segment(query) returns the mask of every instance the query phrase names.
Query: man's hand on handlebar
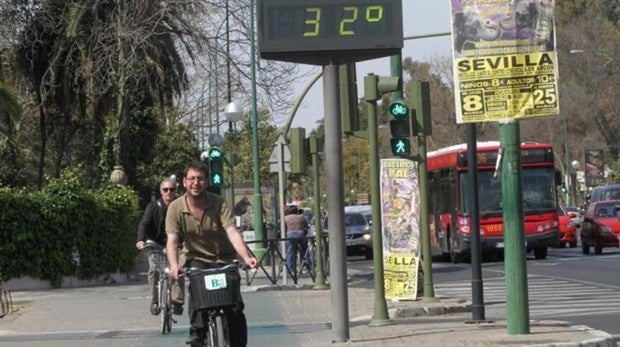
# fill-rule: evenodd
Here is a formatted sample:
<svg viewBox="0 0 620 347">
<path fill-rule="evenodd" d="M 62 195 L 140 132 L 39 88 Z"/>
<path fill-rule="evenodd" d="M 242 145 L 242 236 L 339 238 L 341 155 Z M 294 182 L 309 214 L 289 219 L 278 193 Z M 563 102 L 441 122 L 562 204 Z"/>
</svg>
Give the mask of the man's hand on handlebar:
<svg viewBox="0 0 620 347">
<path fill-rule="evenodd" d="M 244 262 L 246 267 L 250 269 L 257 269 L 259 266 L 260 265 L 258 261 L 255 257 L 246 258 Z"/>
<path fill-rule="evenodd" d="M 172 279 L 177 280 L 181 271 L 181 270 L 178 264 L 170 264 L 170 270 L 169 275 Z"/>
<path fill-rule="evenodd" d="M 143 241 L 138 241 L 136 244 L 136 248 L 140 250 L 143 248 L 144 248 L 145 244 L 145 242 Z"/>
</svg>

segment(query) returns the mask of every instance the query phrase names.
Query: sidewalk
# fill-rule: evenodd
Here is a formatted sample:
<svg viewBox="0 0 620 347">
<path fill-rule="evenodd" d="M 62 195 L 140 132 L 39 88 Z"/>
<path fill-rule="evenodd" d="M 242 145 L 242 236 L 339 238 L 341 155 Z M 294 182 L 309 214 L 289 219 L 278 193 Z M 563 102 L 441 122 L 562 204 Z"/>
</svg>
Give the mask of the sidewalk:
<svg viewBox="0 0 620 347">
<path fill-rule="evenodd" d="M 280 286 L 260 285 L 245 287 L 245 292 L 270 290 L 277 299 L 282 309 L 282 321 L 287 322 L 299 322 L 287 326 L 289 331 L 294 333 L 302 346 L 395 346 L 504 346 L 618 346 L 612 336 L 605 332 L 592 329 L 586 326 L 574 326 L 567 322 L 531 320 L 530 325 L 530 334 L 522 335 L 508 335 L 505 321 L 492 321 L 481 323 L 469 323 L 471 316 L 471 303 L 459 298 L 436 297 L 436 302 L 415 301 L 387 302 L 389 316 L 393 324 L 375 327 L 369 327 L 375 302 L 374 289 L 366 288 L 371 278 L 369 274 L 352 276 L 348 280 L 349 341 L 336 343 L 332 342 L 337 336 L 342 336 L 342 332 L 337 333 L 331 330 L 331 294 L 329 290 L 313 290 L 310 281 L 302 278 L 299 285 Z"/>
</svg>

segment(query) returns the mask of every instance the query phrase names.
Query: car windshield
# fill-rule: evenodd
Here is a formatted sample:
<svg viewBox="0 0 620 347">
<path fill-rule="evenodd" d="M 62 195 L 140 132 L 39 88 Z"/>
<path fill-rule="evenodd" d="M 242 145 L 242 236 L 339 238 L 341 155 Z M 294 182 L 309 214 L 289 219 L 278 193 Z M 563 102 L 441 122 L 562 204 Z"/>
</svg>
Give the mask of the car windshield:
<svg viewBox="0 0 620 347">
<path fill-rule="evenodd" d="M 345 226 L 361 225 L 365 225 L 367 223 L 366 220 L 363 215 L 359 214 L 345 214 L 344 221 Z"/>
<path fill-rule="evenodd" d="M 620 204 L 602 204 L 598 206 L 597 205 L 595 212 L 595 216 L 604 218 L 605 217 L 620 217 Z"/>
</svg>

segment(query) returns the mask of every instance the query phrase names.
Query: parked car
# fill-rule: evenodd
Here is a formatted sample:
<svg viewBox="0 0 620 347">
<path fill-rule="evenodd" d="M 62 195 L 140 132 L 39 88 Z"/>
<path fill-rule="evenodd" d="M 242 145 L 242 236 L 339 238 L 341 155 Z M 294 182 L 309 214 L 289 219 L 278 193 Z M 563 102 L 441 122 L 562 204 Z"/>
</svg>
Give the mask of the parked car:
<svg viewBox="0 0 620 347">
<path fill-rule="evenodd" d="M 562 248 L 568 243 L 571 248 L 577 247 L 577 243 L 576 234 L 577 226 L 573 218 L 575 214 L 567 211 L 563 206 L 559 206 L 557 210 L 559 219 L 560 241 L 560 247 Z"/>
<path fill-rule="evenodd" d="M 597 186 L 593 188 L 592 193 L 585 199 L 590 203 L 607 200 L 620 200 L 620 184 L 603 184 Z"/>
<path fill-rule="evenodd" d="M 590 247 L 594 247 L 595 254 L 601 254 L 604 247 L 620 247 L 620 200 L 612 200 L 610 201 L 598 201 L 590 203 L 585 213 L 581 231 L 582 253 L 589 254 Z"/>
<path fill-rule="evenodd" d="M 364 255 L 368 259 L 372 259 L 373 252 L 372 249 L 372 235 L 370 224 L 361 212 L 345 212 L 344 216 L 345 240 L 347 255 Z M 331 235 L 332 233 L 329 229 L 328 217 L 326 217 L 324 223 L 325 230 Z"/>
</svg>

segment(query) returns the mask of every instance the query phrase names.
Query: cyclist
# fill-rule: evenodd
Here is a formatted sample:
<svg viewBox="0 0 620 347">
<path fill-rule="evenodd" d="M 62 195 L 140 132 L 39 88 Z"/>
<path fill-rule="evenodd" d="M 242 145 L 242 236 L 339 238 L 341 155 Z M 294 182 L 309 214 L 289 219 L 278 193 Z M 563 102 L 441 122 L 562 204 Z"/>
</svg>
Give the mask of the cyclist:
<svg viewBox="0 0 620 347">
<path fill-rule="evenodd" d="M 163 246 L 166 246 L 166 234 L 164 229 L 166 213 L 168 206 L 176 197 L 176 187 L 177 183 L 175 179 L 167 178 L 160 183 L 160 188 L 161 198 L 149 203 L 146 208 L 138 228 L 136 248 L 141 249 L 145 248 L 145 240 L 152 240 Z M 156 259 L 154 252 L 149 251 L 148 258 L 149 267 L 148 274 L 148 280 L 151 292 L 151 298 L 150 311 L 152 315 L 159 315 L 159 308 L 157 288 L 157 284 L 159 280 L 159 274 L 157 270 Z M 183 308 L 183 300 L 182 281 L 180 284 L 175 280 L 171 284 L 172 296 L 172 307 L 173 313 L 178 315 L 182 314 Z"/>
<path fill-rule="evenodd" d="M 180 238 L 184 240 L 181 257 L 185 266 L 205 268 L 228 264 L 238 257 L 250 268 L 258 268 L 258 261 L 249 252 L 241 233 L 236 229 L 234 216 L 230 207 L 221 196 L 206 191 L 207 185 L 207 171 L 201 162 L 191 162 L 185 167 L 183 182 L 186 193 L 170 204 L 166 219 L 167 245 L 167 253 L 170 265 L 171 277 L 178 278 L 180 268 L 177 259 L 177 244 Z M 230 310 L 228 318 L 230 330 L 229 334 L 231 347 L 247 346 L 247 322 L 243 312 L 244 304 L 239 293 L 240 301 L 237 306 Z M 196 312 L 190 296 L 188 312 L 190 320 L 190 334 L 185 344 L 193 344 L 199 341 L 204 329 L 204 323 L 201 315 Z"/>
</svg>

